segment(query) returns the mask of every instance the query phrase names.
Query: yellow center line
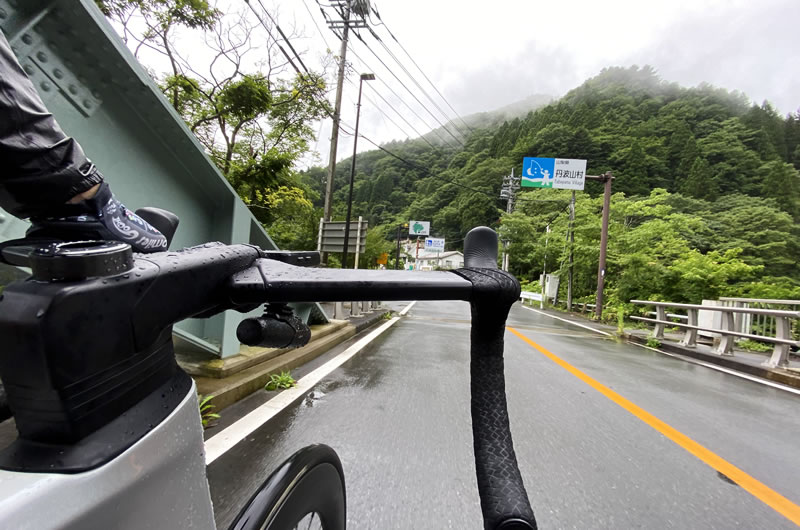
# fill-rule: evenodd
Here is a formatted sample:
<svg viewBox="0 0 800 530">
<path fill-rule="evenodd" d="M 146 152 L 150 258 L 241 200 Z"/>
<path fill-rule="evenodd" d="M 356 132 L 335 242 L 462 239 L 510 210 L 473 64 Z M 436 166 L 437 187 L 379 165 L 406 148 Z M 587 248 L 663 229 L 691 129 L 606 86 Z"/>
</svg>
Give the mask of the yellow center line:
<svg viewBox="0 0 800 530">
<path fill-rule="evenodd" d="M 799 506 L 732 464 L 635 404 L 534 342 L 513 328 L 507 327 L 509 331 L 579 379 L 690 453 L 715 470 L 725 475 L 749 493 L 800 527 L 800 506 Z"/>
</svg>

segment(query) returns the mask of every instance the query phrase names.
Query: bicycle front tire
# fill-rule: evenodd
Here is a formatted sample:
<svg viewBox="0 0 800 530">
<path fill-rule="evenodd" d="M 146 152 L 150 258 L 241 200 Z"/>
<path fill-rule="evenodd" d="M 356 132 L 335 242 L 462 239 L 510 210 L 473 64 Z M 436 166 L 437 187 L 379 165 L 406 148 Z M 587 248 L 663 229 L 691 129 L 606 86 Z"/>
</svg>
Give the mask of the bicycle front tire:
<svg viewBox="0 0 800 530">
<path fill-rule="evenodd" d="M 318 444 L 308 446 L 296 452 L 277 468 L 247 503 L 231 526 L 229 530 L 284 530 L 296 527 L 300 521 L 304 521 L 311 515 L 318 518 L 323 530 L 346 530 L 346 500 L 344 475 L 340 459 L 333 449 L 326 445 Z"/>
</svg>

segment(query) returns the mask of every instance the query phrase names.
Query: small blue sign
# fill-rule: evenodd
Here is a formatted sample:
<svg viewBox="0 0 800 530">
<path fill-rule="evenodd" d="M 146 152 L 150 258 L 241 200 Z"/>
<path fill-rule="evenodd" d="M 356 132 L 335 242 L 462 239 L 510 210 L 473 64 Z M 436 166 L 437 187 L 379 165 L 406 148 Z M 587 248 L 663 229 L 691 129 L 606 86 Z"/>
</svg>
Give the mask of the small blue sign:
<svg viewBox="0 0 800 530">
<path fill-rule="evenodd" d="M 523 161 L 523 168 L 521 180 L 521 186 L 527 187 L 552 188 L 555 170 L 555 158 L 543 158 L 525 157 Z"/>
</svg>

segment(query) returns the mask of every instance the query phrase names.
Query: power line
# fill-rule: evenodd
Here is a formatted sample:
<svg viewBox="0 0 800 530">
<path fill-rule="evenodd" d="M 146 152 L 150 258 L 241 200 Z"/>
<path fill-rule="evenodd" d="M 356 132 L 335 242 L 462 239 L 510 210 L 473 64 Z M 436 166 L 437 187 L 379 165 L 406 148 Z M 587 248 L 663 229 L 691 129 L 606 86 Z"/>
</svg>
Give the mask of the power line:
<svg viewBox="0 0 800 530">
<path fill-rule="evenodd" d="M 356 28 L 352 28 L 354 33 L 358 39 L 375 57 L 383 66 L 409 93 L 420 106 L 433 117 L 436 122 L 459 144 L 463 147 L 464 145 L 463 141 L 456 137 L 438 118 L 414 93 L 394 72 L 363 39 Z M 344 19 L 344 15 L 337 9 L 337 5 L 333 7 Z M 350 47 L 355 55 L 352 44 Z"/>
<path fill-rule="evenodd" d="M 371 8 L 371 12 L 377 17 L 381 24 L 373 24 L 374 26 L 383 25 L 385 29 L 392 38 L 398 45 L 412 62 L 423 76 L 447 105 L 471 133 L 475 131 L 466 122 L 439 90 L 406 49 L 389 28 L 382 20 L 379 13 L 376 8 Z"/>
<path fill-rule="evenodd" d="M 420 90 L 443 116 L 452 123 L 453 128 L 458 131 L 461 136 L 465 138 L 466 134 L 463 131 L 459 129 L 455 122 L 448 117 L 446 112 L 439 106 L 429 94 L 388 47 L 384 41 L 380 37 L 372 28 L 368 28 L 373 37 L 377 40 L 386 51 Z"/>
<path fill-rule="evenodd" d="M 250 4 L 250 0 L 244 0 L 247 4 L 250 9 L 254 14 L 259 21 L 262 26 L 266 31 L 279 48 L 287 60 L 292 66 L 295 70 L 297 74 L 301 74 L 300 70 L 286 51 L 281 45 L 280 43 L 274 36 L 254 7 Z M 303 65 L 304 70 L 306 65 Z M 308 73 L 307 69 L 305 73 Z"/>
<path fill-rule="evenodd" d="M 359 136 L 390 156 L 400 161 L 409 167 L 421 171 L 430 177 L 438 179 L 460 187 L 486 196 L 496 202 L 497 197 L 489 193 L 460 183 L 434 174 L 424 167 L 407 160 L 402 157 L 379 145 L 370 139 L 360 133 Z"/>
<path fill-rule="evenodd" d="M 355 28 L 351 28 L 358 38 L 381 63 L 386 70 L 407 90 L 427 113 L 431 115 L 438 124 L 456 141 L 459 146 L 464 147 L 463 141 L 453 135 L 451 131 L 424 105 L 416 96 L 397 76 L 386 64 L 364 41 L 358 33 Z M 439 131 L 436 127 L 431 127 L 419 114 L 416 110 L 412 107 L 379 75 L 378 80 L 404 104 L 422 123 L 431 128 L 431 132 L 435 135 L 445 144 L 452 148 L 457 148 L 447 140 Z M 316 0 L 322 14 L 328 23 L 329 27 L 338 38 L 342 38 L 341 34 L 329 24 L 331 20 L 319 0 Z M 349 47 L 352 54 L 370 71 L 375 71 L 355 50 L 351 43 Z M 333 6 L 337 13 L 344 18 L 344 16 L 335 4 Z"/>
<path fill-rule="evenodd" d="M 331 47 L 325 38 L 322 31 L 318 25 L 316 20 L 307 4 L 306 0 L 303 0 L 302 2 L 312 21 L 317 30 L 326 46 L 326 49 L 331 50 L 333 49 Z"/>
<path fill-rule="evenodd" d="M 430 126 L 398 93 L 389 85 L 386 82 L 382 77 L 377 77 L 378 82 L 379 81 L 393 94 L 424 124 L 428 127 L 431 127 L 431 131 L 445 144 L 452 148 L 456 147 L 440 134 L 436 128 Z M 351 48 L 351 52 L 368 70 L 375 71 L 375 69 L 371 68 L 369 64 Z M 464 147 L 462 143 L 460 147 Z"/>
<path fill-rule="evenodd" d="M 404 116 L 395 109 L 379 92 L 375 91 L 375 94 L 405 122 L 415 133 L 433 149 L 437 148 L 415 128 L 414 128 L 412 124 L 406 120 Z M 384 116 L 396 127 L 408 137 L 410 137 L 406 131 L 395 122 L 385 113 L 380 108 L 380 106 L 373 101 L 365 94 L 365 98 Z"/>
<path fill-rule="evenodd" d="M 358 39 L 378 60 L 391 75 L 400 83 L 403 88 L 405 88 L 418 104 L 432 116 L 437 123 L 458 143 L 463 146 L 464 145 L 463 141 L 458 138 L 439 120 L 437 116 L 428 109 L 413 92 L 386 64 L 370 47 L 357 32 L 353 31 Z"/>
<path fill-rule="evenodd" d="M 415 133 L 433 149 L 438 149 L 426 138 L 393 106 L 389 102 L 383 95 L 372 87 L 372 89 L 378 97 L 402 119 Z M 411 137 L 406 130 L 401 127 L 384 112 L 379 105 L 372 100 L 368 95 L 364 94 L 365 99 L 371 103 L 379 113 L 388 119 L 404 134 L 408 137 Z M 349 79 L 347 80 L 351 85 L 355 86 L 354 82 Z"/>
<path fill-rule="evenodd" d="M 275 27 L 295 56 L 305 72 L 309 75 L 309 70 L 302 61 L 301 57 L 294 48 L 290 40 L 286 36 L 275 19 L 273 18 L 263 5 L 262 0 L 257 0 L 261 8 L 273 23 Z M 244 0 L 249 3 L 249 0 Z"/>
</svg>

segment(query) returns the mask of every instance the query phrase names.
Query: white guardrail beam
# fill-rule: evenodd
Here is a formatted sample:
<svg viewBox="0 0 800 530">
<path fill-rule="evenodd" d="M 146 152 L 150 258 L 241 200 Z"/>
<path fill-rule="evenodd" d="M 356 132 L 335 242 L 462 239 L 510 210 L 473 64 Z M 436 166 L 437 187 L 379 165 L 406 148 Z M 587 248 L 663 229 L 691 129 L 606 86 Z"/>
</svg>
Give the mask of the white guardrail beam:
<svg viewBox="0 0 800 530">
<path fill-rule="evenodd" d="M 720 355 L 733 355 L 733 345 L 735 338 L 742 338 L 773 343 L 774 347 L 772 357 L 763 363 L 766 367 L 776 367 L 788 366 L 789 347 L 794 346 L 800 347 L 800 341 L 793 340 L 791 334 L 791 319 L 800 319 L 800 311 L 795 311 L 719 306 L 635 300 L 631 300 L 632 304 L 656 307 L 656 319 L 632 316 L 631 319 L 655 323 L 654 336 L 660 339 L 664 337 L 664 328 L 668 325 L 685 329 L 684 337 L 679 344 L 688 347 L 695 347 L 698 330 L 720 334 L 720 343 L 713 352 Z M 736 331 L 734 315 L 738 313 L 744 313 L 768 316 L 775 318 L 776 330 L 774 337 L 758 335 Z M 722 313 L 722 329 L 718 329 L 698 326 L 698 314 L 700 310 L 717 311 Z M 667 316 L 680 317 L 680 315 L 667 315 L 666 310 L 668 308 L 687 309 L 687 323 L 669 321 Z"/>
</svg>

